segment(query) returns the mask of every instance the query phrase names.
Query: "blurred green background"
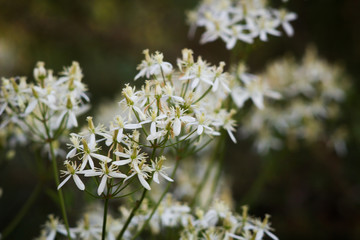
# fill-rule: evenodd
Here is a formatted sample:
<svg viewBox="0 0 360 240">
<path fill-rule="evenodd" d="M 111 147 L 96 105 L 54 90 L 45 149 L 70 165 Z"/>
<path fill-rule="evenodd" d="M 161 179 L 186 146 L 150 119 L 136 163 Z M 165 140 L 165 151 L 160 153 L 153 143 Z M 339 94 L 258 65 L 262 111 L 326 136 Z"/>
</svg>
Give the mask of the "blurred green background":
<svg viewBox="0 0 360 240">
<path fill-rule="evenodd" d="M 237 205 L 248 204 L 252 214 L 259 216 L 270 212 L 277 237 L 284 239 L 360 239 L 360 124 L 359 100 L 360 80 L 360 0 L 318 0 L 300 1 L 290 0 L 285 6 L 299 15 L 294 23 L 295 35 L 292 39 L 285 36 L 278 38 L 272 37 L 268 43 L 259 45 L 250 55 L 247 61 L 252 72 L 261 71 L 269 62 L 289 52 L 300 59 L 309 44 L 314 44 L 322 57 L 334 63 L 342 64 L 352 79 L 352 87 L 346 102 L 342 105 L 343 115 L 339 121 L 349 128 L 348 155 L 341 158 L 322 144 L 301 147 L 297 150 L 284 150 L 270 154 L 265 158 L 261 158 L 252 151 L 250 140 L 244 140 L 238 146 L 231 145 L 227 154 L 225 167 L 227 172 L 233 176 L 233 192 Z M 174 63 L 182 48 L 190 48 L 210 62 L 228 61 L 229 55 L 223 42 L 219 41 L 199 46 L 200 30 L 192 40 L 187 37 L 188 27 L 185 23 L 185 11 L 194 8 L 198 1 L 188 0 L 167 1 L 123 0 L 84 1 L 74 0 L 53 1 L 47 0 L 0 0 L 0 75 L 7 77 L 17 75 L 32 76 L 32 70 L 38 60 L 46 61 L 46 66 L 58 72 L 74 60 L 79 61 L 85 76 L 84 80 L 88 85 L 93 108 L 107 99 L 112 99 L 118 94 L 125 83 L 131 82 L 136 73 L 136 67 L 143 57 L 141 51 L 146 48 L 163 52 L 167 61 Z M 10 162 L 0 161 L 0 185 L 5 193 L 0 200 L 0 230 L 4 227 L 29 195 L 35 184 L 34 173 L 29 154 L 31 149 L 17 148 L 17 158 Z M 41 197 L 10 239 L 30 239 L 39 234 L 40 225 L 44 223 L 47 213 L 59 211 L 49 200 L 51 192 Z M 71 209 L 70 218 L 73 223 L 77 215 L 76 206 Z M 282 5 L 282 1 L 273 1 L 274 6 Z M 79 206 L 81 200 L 75 199 Z"/>
</svg>

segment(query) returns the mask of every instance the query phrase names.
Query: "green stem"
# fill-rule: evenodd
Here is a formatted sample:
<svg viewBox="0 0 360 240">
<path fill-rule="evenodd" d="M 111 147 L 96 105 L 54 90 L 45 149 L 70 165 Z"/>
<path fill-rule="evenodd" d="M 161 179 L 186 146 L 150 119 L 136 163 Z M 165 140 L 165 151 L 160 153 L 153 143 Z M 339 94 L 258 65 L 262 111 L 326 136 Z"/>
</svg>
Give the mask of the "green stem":
<svg viewBox="0 0 360 240">
<path fill-rule="evenodd" d="M 272 175 L 273 171 L 272 167 L 273 161 L 265 161 L 265 162 L 261 167 L 261 169 L 256 178 L 253 182 L 249 189 L 240 200 L 239 202 L 241 203 L 254 204 L 261 191 L 264 187 L 264 185 L 268 182 Z M 268 160 L 270 159 L 265 159 Z"/>
<path fill-rule="evenodd" d="M 67 231 L 68 239 L 72 240 L 69 228 L 68 220 L 66 211 L 64 199 L 61 187 L 58 191 L 58 195 L 60 203 L 62 213 L 65 225 L 66 231 Z M 55 153 L 54 152 L 53 141 L 50 141 L 49 144 L 50 145 L 51 157 L 53 167 L 54 177 L 56 185 L 57 187 L 59 184 L 59 180 L 58 171 Z"/>
<path fill-rule="evenodd" d="M 146 189 L 144 189 L 144 190 L 140 199 L 140 200 L 137 201 L 136 204 L 132 210 L 129 216 L 117 238 L 117 240 L 120 240 L 124 234 L 127 228 L 135 214 L 137 210 L 140 206 L 143 201 L 148 190 Z"/>
<path fill-rule="evenodd" d="M 132 182 L 134 178 L 131 178 L 130 181 L 125 184 L 125 186 L 123 186 L 121 185 L 125 182 L 123 182 L 120 184 L 112 195 L 115 196 L 118 194 L 124 189 Z"/>
<path fill-rule="evenodd" d="M 140 235 L 140 234 L 148 224 L 152 218 L 152 217 L 156 211 L 169 189 L 171 184 L 171 182 L 168 182 L 167 185 L 160 198 L 154 207 L 150 215 L 146 220 L 144 224 L 143 224 L 141 228 L 132 238 L 132 240 L 136 239 L 136 237 Z M 177 160 L 176 158 L 176 163 L 171 175 L 172 180 L 173 179 L 175 175 L 176 171 L 180 161 L 180 158 L 178 158 Z"/>
<path fill-rule="evenodd" d="M 206 169 L 201 181 L 199 185 L 198 185 L 193 198 L 189 205 L 192 207 L 194 207 L 201 192 L 206 183 L 216 159 L 222 147 L 224 140 L 224 134 L 222 134 L 217 143 L 217 145 L 215 149 L 215 151 Z"/>
<path fill-rule="evenodd" d="M 15 217 L 4 230 L 2 234 L 2 238 L 4 239 L 14 230 L 21 220 L 25 215 L 33 204 L 36 199 L 41 191 L 42 185 L 43 184 L 39 183 L 37 185 L 30 196 Z"/>
<path fill-rule="evenodd" d="M 211 85 L 206 91 L 206 93 L 205 91 L 201 97 L 200 97 L 194 102 L 191 104 L 195 104 L 205 97 L 210 91 L 211 91 L 212 87 Z"/>
<path fill-rule="evenodd" d="M 102 199 L 102 198 L 95 195 L 88 191 L 89 190 L 84 189 L 85 192 L 94 198 L 98 199 Z"/>
<path fill-rule="evenodd" d="M 194 130 L 183 139 L 171 144 L 164 146 L 163 145 L 163 149 L 167 147 L 170 147 L 178 144 L 179 143 L 186 141 L 189 137 L 197 131 L 197 129 Z"/>
<path fill-rule="evenodd" d="M 103 219 L 102 234 L 102 240 L 105 240 L 106 230 L 107 217 L 108 203 L 109 198 L 107 197 L 105 198 L 104 211 Z"/>
<path fill-rule="evenodd" d="M 216 169 L 216 174 L 212 183 L 212 185 L 210 193 L 210 197 L 207 202 L 206 205 L 207 206 L 209 206 L 211 202 L 214 198 L 215 192 L 217 187 L 220 180 L 221 174 L 223 169 L 223 165 L 225 153 L 224 148 L 221 152 L 221 157 L 220 155 L 219 160 L 218 167 Z"/>
<path fill-rule="evenodd" d="M 54 150 L 53 142 L 54 140 L 51 135 L 50 131 L 45 119 L 46 119 L 46 112 L 42 112 L 43 122 L 44 127 L 46 131 L 47 139 L 50 149 L 51 159 L 53 167 L 54 181 L 55 179 L 56 186 L 58 186 L 60 182 L 59 181 L 58 171 L 56 158 Z M 60 189 L 62 188 L 58 189 L 58 196 L 60 203 L 63 218 L 68 237 L 69 240 L 73 239 L 71 237 L 67 215 L 65 205 L 62 189 Z"/>
<path fill-rule="evenodd" d="M 111 198 L 113 199 L 117 199 L 132 195 L 133 194 L 138 191 L 142 189 L 140 188 L 137 189 L 133 191 L 119 196 L 113 197 Z"/>
<path fill-rule="evenodd" d="M 135 214 L 137 210 L 141 205 L 145 197 L 148 190 L 145 188 L 143 191 L 141 198 L 136 203 L 130 214 L 125 223 L 117 238 L 117 240 L 120 240 L 124 234 L 127 228 Z M 156 151 L 156 147 L 154 147 L 151 155 L 151 159 L 154 159 Z"/>
</svg>

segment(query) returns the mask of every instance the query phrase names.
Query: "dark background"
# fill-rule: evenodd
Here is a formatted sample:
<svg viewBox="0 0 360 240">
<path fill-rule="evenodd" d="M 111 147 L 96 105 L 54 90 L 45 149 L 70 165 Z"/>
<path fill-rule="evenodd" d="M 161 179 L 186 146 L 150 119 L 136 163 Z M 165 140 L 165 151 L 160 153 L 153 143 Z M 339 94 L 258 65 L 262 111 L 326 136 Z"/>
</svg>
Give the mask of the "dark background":
<svg viewBox="0 0 360 240">
<path fill-rule="evenodd" d="M 282 150 L 261 158 L 251 151 L 251 140 L 244 141 L 238 145 L 229 147 L 225 166 L 228 173 L 234 176 L 233 191 L 237 205 L 248 204 L 252 214 L 259 216 L 270 212 L 277 237 L 281 239 L 360 239 L 360 147 L 360 101 L 358 97 L 360 73 L 360 0 L 291 0 L 285 5 L 288 9 L 297 13 L 299 18 L 292 24 L 295 30 L 295 37 L 273 37 L 265 44 L 259 44 L 246 59 L 252 72 L 260 71 L 271 61 L 289 52 L 300 59 L 309 43 L 315 45 L 321 56 L 330 62 L 342 64 L 351 78 L 351 89 L 342 108 L 343 114 L 339 121 L 349 128 L 348 155 L 341 158 L 320 142 L 311 146 L 304 144 L 297 150 Z M 221 41 L 199 46 L 200 29 L 193 40 L 187 38 L 188 27 L 185 23 L 185 11 L 194 8 L 197 2 L 189 0 L 170 1 L 166 0 L 148 1 L 133 0 L 121 1 L 111 0 L 93 1 L 0 0 L 0 75 L 7 77 L 18 75 L 32 76 L 32 70 L 38 60 L 45 61 L 47 66 L 57 72 L 74 60 L 79 61 L 91 94 L 91 103 L 95 107 L 106 99 L 113 99 L 120 91 L 124 83 L 131 82 L 136 73 L 136 67 L 143 57 L 142 50 L 146 48 L 163 52 L 166 59 L 174 64 L 183 47 L 192 48 L 196 54 L 213 63 L 229 60 L 229 53 Z M 17 158 L 11 161 L 0 161 L 0 185 L 5 193 L 0 200 L 0 230 L 6 225 L 29 195 L 36 182 L 29 148 L 17 148 Z M 52 193 L 43 194 L 10 239 L 30 239 L 39 234 L 40 226 L 49 212 L 58 213 L 58 208 L 48 203 Z M 72 207 L 70 215 L 71 223 L 75 221 L 78 212 L 76 207 Z M 274 6 L 282 5 L 281 1 L 273 1 Z M 83 199 L 72 199 L 80 205 Z"/>
</svg>

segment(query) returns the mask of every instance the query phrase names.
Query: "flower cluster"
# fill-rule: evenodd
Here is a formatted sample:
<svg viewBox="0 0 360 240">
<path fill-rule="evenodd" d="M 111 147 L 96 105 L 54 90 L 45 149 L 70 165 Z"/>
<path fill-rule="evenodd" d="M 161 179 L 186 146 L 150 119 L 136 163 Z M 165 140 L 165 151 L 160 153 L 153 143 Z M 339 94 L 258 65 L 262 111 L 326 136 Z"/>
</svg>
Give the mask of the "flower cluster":
<svg viewBox="0 0 360 240">
<path fill-rule="evenodd" d="M 212 141 L 199 151 L 196 154 L 188 156 L 187 158 L 182 160 L 177 169 L 173 179 L 177 179 L 172 186 L 172 193 L 177 200 L 183 201 L 187 201 L 193 197 L 199 184 L 205 174 L 206 170 L 211 164 L 209 161 L 214 153 L 212 149 L 216 149 L 216 141 Z M 207 187 L 210 182 L 214 182 L 216 185 L 213 189 L 209 187 L 204 188 L 198 200 L 200 206 L 210 201 L 213 197 L 213 195 L 224 200 L 231 205 L 232 199 L 230 192 L 231 185 L 227 178 L 225 179 L 221 178 L 220 180 L 215 183 L 217 173 L 219 170 L 217 162 L 211 165 L 211 172 L 208 180 Z M 118 112 L 119 105 L 114 101 L 108 101 L 99 105 L 94 114 L 100 122 L 108 122 L 113 118 L 114 112 Z M 156 199 L 166 189 L 166 184 L 155 185 L 149 193 L 149 195 L 152 199 Z M 172 166 L 176 165 L 176 161 L 170 156 L 168 156 L 167 165 Z"/>
<path fill-rule="evenodd" d="M 147 179 L 152 177 L 155 182 L 159 183 L 159 175 L 169 181 L 173 181 L 164 171 L 163 163 L 166 157 L 154 158 L 149 163 L 147 154 L 141 151 L 139 144 L 139 133 L 136 129 L 141 128 L 141 124 L 128 124 L 119 116 L 115 116 L 115 122 L 111 122 L 111 127 L 107 129 L 101 125 L 95 127 L 90 116 L 87 118 L 89 127 L 86 131 L 78 134 L 71 134 L 71 149 L 67 155 L 67 159 L 64 163 L 66 170 L 62 170 L 62 173 L 65 178 L 57 188 L 60 188 L 72 177 L 76 185 L 80 190 L 84 190 L 85 186 L 79 175 L 86 177 L 100 177 L 97 192 L 98 195 L 102 195 L 106 189 L 111 192 L 112 196 L 117 196 L 121 191 L 124 183 L 133 177 L 136 176 L 143 187 L 149 190 L 151 189 Z M 100 153 L 101 148 L 100 142 L 105 140 L 105 147 L 109 147 L 105 154 Z M 128 166 L 127 174 L 120 170 L 126 166 Z M 130 134 L 124 131 L 129 129 L 135 129 Z M 120 179 L 122 181 L 115 181 Z"/>
<path fill-rule="evenodd" d="M 58 139 L 65 129 L 78 126 L 77 120 L 77 116 L 87 110 L 87 103 L 89 100 L 85 92 L 88 89 L 82 81 L 83 76 L 79 64 L 75 62 L 61 73 L 59 77 L 54 76 L 52 70 L 46 70 L 44 62 L 38 62 L 34 72 L 34 76 L 35 82 L 29 83 L 25 77 L 3 78 L 1 82 L 0 103 L 0 114 L 2 118 L 0 128 L 1 129 L 7 128 L 8 135 L 13 136 L 12 143 L 22 143 L 28 141 L 29 139 L 44 142 L 48 139 Z"/>
<path fill-rule="evenodd" d="M 161 235 L 165 228 L 173 228 L 180 229 L 180 240 L 199 239 L 255 239 L 262 240 L 266 235 L 275 240 L 279 239 L 271 232 L 269 220 L 268 214 L 263 221 L 248 215 L 248 210 L 247 206 L 243 206 L 243 211 L 241 215 L 232 212 L 227 204 L 220 201 L 216 201 L 209 207 L 205 209 L 198 208 L 194 210 L 185 203 L 181 203 L 175 200 L 170 193 L 161 203 L 159 207 L 155 213 L 149 226 L 153 235 Z M 130 240 L 138 227 L 143 225 L 145 220 L 150 213 L 148 209 L 152 209 L 145 204 L 143 208 L 132 221 L 131 226 L 128 230 L 127 235 Z M 127 211 L 122 209 L 123 215 Z"/>
<path fill-rule="evenodd" d="M 223 99 L 230 95 L 228 84 L 229 75 L 223 71 L 223 62 L 218 66 L 211 66 L 200 58 L 195 63 L 191 50 L 184 49 L 182 59 L 178 59 L 178 71 L 174 70 L 171 64 L 163 61 L 163 56 L 160 52 L 150 55 L 148 50 L 144 50 L 145 58 L 138 67 L 139 72 L 135 79 L 142 77 L 148 78 L 139 91 L 127 84 L 122 90 L 122 98 L 119 104 L 118 113 L 106 127 L 103 123 L 95 127 L 92 118 L 88 117 L 88 128 L 83 132 L 71 134 L 71 148 L 64 163 L 66 170 L 61 171 L 65 178 L 57 188 L 60 188 L 72 177 L 79 190 L 85 190 L 85 185 L 79 176 L 90 177 L 100 177 L 97 191 L 98 195 L 107 195 L 118 196 L 123 189 L 122 185 L 127 183 L 135 175 L 145 189 L 151 190 L 149 180 L 159 183 L 159 176 L 169 181 L 174 181 L 165 173 L 163 165 L 165 158 L 162 154 L 157 156 L 157 150 L 161 153 L 172 147 L 177 152 L 181 147 L 183 152 L 195 152 L 203 147 L 216 136 L 220 135 L 222 129 L 226 130 L 233 140 L 236 141 L 232 132 L 234 128 L 233 111 L 228 111 Z M 189 143 L 197 143 L 191 147 Z"/>
<path fill-rule="evenodd" d="M 205 31 L 202 35 L 200 42 L 203 44 L 221 38 L 226 44 L 226 49 L 232 49 L 238 40 L 248 43 L 252 43 L 258 37 L 263 41 L 267 41 L 269 35 L 280 36 L 281 32 L 277 29 L 281 26 L 289 37 L 295 32 L 289 22 L 294 20 L 298 17 L 295 13 L 289 12 L 285 9 L 275 9 L 268 7 L 265 0 L 207 0 L 203 0 L 196 10 L 188 12 L 188 20 L 191 26 L 190 34 L 193 35 L 197 27 L 204 27 Z"/>
<path fill-rule="evenodd" d="M 278 100 L 282 98 L 282 95 L 278 92 L 271 89 L 267 79 L 260 76 L 248 73 L 246 67 L 244 63 L 239 63 L 236 68 L 231 71 L 233 79 L 234 79 L 232 89 L 231 95 L 233 100 L 235 104 L 238 108 L 242 108 L 245 102 L 250 98 L 257 108 L 261 110 L 264 109 L 264 97 Z"/>
<path fill-rule="evenodd" d="M 242 215 L 234 214 L 232 213 L 227 205 L 220 201 L 216 202 L 206 211 L 199 209 L 196 211 L 196 215 L 188 218 L 188 221 L 181 234 L 181 240 L 200 239 L 238 239 L 242 240 L 247 239 L 251 239 L 262 240 L 266 235 L 275 240 L 279 240 L 271 231 L 269 220 L 270 215 L 265 216 L 264 220 L 253 218 L 248 215 L 248 210 L 247 205 L 243 207 Z"/>
<path fill-rule="evenodd" d="M 248 114 L 241 129 L 242 133 L 246 135 L 256 135 L 255 139 L 257 152 L 265 153 L 272 149 L 277 149 L 281 148 L 286 140 L 289 148 L 296 143 L 295 139 L 302 139 L 309 142 L 322 141 L 328 141 L 328 144 L 333 145 L 338 154 L 343 154 L 346 150 L 344 139 L 346 135 L 346 131 L 341 127 L 337 129 L 329 136 L 325 126 L 325 121 L 336 120 L 340 113 L 339 105 L 344 99 L 346 95 L 347 79 L 340 66 L 332 65 L 323 60 L 319 59 L 316 52 L 313 48 L 309 48 L 300 64 L 293 59 L 289 58 L 272 63 L 261 77 L 268 80 L 268 84 L 282 95 L 286 101 L 278 101 L 278 104 L 273 104 L 262 111 L 254 110 Z"/>
<path fill-rule="evenodd" d="M 160 236 L 166 228 L 180 230 L 180 239 L 184 240 L 193 239 L 264 239 L 266 235 L 275 240 L 279 239 L 271 231 L 269 220 L 269 215 L 265 216 L 264 220 L 252 217 L 248 215 L 248 209 L 245 205 L 241 215 L 232 212 L 228 206 L 224 202 L 216 201 L 211 207 L 204 210 L 200 209 L 195 210 L 195 214 L 192 213 L 192 209 L 186 204 L 177 202 L 169 193 L 160 204 L 148 228 L 153 236 Z M 73 239 L 100 239 L 101 234 L 102 222 L 101 209 L 95 207 L 85 213 L 83 219 L 79 221 L 76 227 L 70 229 Z M 51 214 L 48 221 L 44 224 L 39 240 L 45 239 L 52 240 L 59 234 L 65 236 L 66 234 L 64 227 L 60 220 Z M 125 221 L 130 213 L 125 207 L 120 207 L 121 216 L 115 219 L 112 215 L 108 215 L 108 224 L 106 230 L 106 239 L 110 240 L 114 239 L 123 226 Z M 145 220 L 150 214 L 150 203 L 146 201 L 131 222 L 124 235 L 124 239 L 132 239 L 137 229 L 143 225 Z"/>
</svg>

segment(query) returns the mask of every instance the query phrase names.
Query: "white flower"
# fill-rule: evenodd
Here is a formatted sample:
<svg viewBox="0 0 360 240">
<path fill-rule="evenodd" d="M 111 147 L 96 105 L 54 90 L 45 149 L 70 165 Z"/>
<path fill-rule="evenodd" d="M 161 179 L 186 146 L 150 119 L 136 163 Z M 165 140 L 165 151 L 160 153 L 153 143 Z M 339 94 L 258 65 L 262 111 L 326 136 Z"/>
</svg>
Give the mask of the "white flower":
<svg viewBox="0 0 360 240">
<path fill-rule="evenodd" d="M 123 132 L 125 129 L 128 130 L 132 130 L 136 129 L 141 128 L 141 124 L 133 124 L 129 123 L 126 121 L 124 121 L 122 117 L 118 115 L 115 118 L 115 123 L 116 125 L 110 130 L 118 130 L 117 137 L 117 141 L 119 144 L 122 140 L 123 136 Z"/>
<path fill-rule="evenodd" d="M 271 229 L 269 225 L 268 224 L 268 220 L 270 216 L 271 215 L 266 214 L 264 221 L 262 222 L 258 220 L 256 220 L 254 225 L 248 225 L 244 227 L 246 231 L 247 230 L 252 230 L 257 233 L 256 234 L 255 240 L 259 240 L 263 239 L 264 234 L 268 235 L 268 236 L 274 240 L 278 240 L 277 236 L 270 232 Z"/>
<path fill-rule="evenodd" d="M 246 81 L 244 81 L 245 85 L 244 87 L 240 87 L 240 86 L 234 88 L 232 92 L 232 97 L 236 105 L 240 108 L 243 106 L 244 102 L 250 98 L 253 102 L 259 109 L 263 109 L 264 107 L 263 99 L 265 95 L 266 96 L 275 99 L 280 99 L 281 97 L 282 96 L 278 93 L 269 89 L 269 86 L 262 79 L 258 77 L 254 77 L 253 79 Z"/>
<path fill-rule="evenodd" d="M 78 168 L 76 165 L 76 163 L 72 163 L 68 161 L 65 161 L 64 164 L 65 165 L 67 169 L 66 171 L 62 170 L 61 171 L 63 175 L 64 176 L 68 175 L 59 185 L 57 189 L 59 189 L 72 177 L 76 185 L 80 190 L 84 190 L 85 188 L 84 184 L 83 183 L 77 174 L 82 174 L 82 173 Z"/>
<path fill-rule="evenodd" d="M 229 50 L 234 48 L 238 39 L 242 41 L 250 44 L 253 43 L 253 37 L 252 35 L 248 33 L 244 33 L 244 30 L 248 30 L 246 26 L 238 25 L 233 25 L 231 29 L 232 31 L 230 35 L 226 37 L 225 36 L 226 42 L 226 48 Z"/>
<path fill-rule="evenodd" d="M 163 166 L 163 162 L 165 161 L 165 157 L 161 156 L 158 160 L 158 158 L 156 158 L 154 163 L 154 161 L 150 161 L 152 162 L 152 167 L 154 174 L 153 173 L 153 178 L 154 182 L 158 183 L 158 184 L 160 183 L 159 179 L 159 175 L 163 177 L 165 179 L 170 182 L 171 182 L 175 181 L 169 177 L 164 170 L 166 167 Z"/>
<path fill-rule="evenodd" d="M 147 49 L 143 51 L 143 52 L 145 56 L 145 60 L 141 61 L 143 62 L 136 68 L 141 71 L 135 76 L 135 80 L 139 79 L 138 78 L 146 76 L 146 78 L 149 78 L 151 74 L 152 75 L 159 75 L 163 74 L 166 75 L 172 72 L 172 66 L 170 63 L 166 62 L 163 61 L 163 54 L 158 52 L 155 53 L 155 55 L 149 55 L 149 50 Z"/>
<path fill-rule="evenodd" d="M 210 122 L 209 119 L 207 119 L 204 113 L 200 113 L 202 114 L 197 114 L 197 120 L 199 120 L 195 122 L 191 122 L 186 125 L 189 126 L 195 125 L 197 129 L 197 134 L 200 135 L 204 132 L 204 129 L 209 131 L 207 132 L 211 133 L 215 130 L 210 127 L 209 126 Z"/>
<path fill-rule="evenodd" d="M 84 170 L 88 162 L 92 170 L 93 169 L 95 168 L 94 163 L 92 159 L 92 157 L 97 159 L 103 162 L 110 162 L 113 160 L 112 159 L 106 156 L 96 153 L 95 153 L 98 149 L 96 146 L 96 142 L 91 142 L 87 143 L 85 139 L 82 139 L 82 141 L 83 145 L 79 147 L 82 152 L 83 156 L 82 157 L 82 163 L 80 169 L 81 171 Z"/>
<path fill-rule="evenodd" d="M 99 164 L 102 166 L 101 167 L 101 169 L 92 169 L 84 170 L 83 172 L 85 176 L 85 177 L 100 176 L 101 176 L 101 180 L 97 191 L 98 195 L 100 195 L 104 192 L 108 178 L 125 178 L 128 176 L 122 173 L 118 170 L 116 165 L 112 164 L 111 163 L 110 168 L 107 163 L 108 162 L 103 162 Z"/>
<path fill-rule="evenodd" d="M 125 165 L 130 163 L 134 163 L 134 166 L 137 167 L 139 163 L 146 159 L 146 154 L 144 153 L 140 153 L 140 148 L 138 147 L 134 147 L 130 146 L 130 147 L 124 149 L 124 152 L 120 152 L 118 151 L 114 152 L 115 155 L 120 157 L 124 159 L 120 160 L 118 160 L 113 162 L 114 165 L 120 166 Z"/>
<path fill-rule="evenodd" d="M 53 216 L 55 215 L 51 214 L 48 217 L 49 219 L 45 224 L 43 228 L 44 230 L 43 234 L 44 233 L 46 237 L 46 240 L 55 240 L 57 232 L 65 236 L 67 236 L 67 232 L 64 225 L 60 222 L 59 218 Z M 75 238 L 75 234 L 72 232 L 70 232 L 71 237 L 74 238 Z"/>
<path fill-rule="evenodd" d="M 149 173 L 153 171 L 145 162 L 145 160 L 144 160 L 139 164 L 134 161 L 131 164 L 131 170 L 133 173 L 127 177 L 124 181 L 126 181 L 136 175 L 137 175 L 140 182 L 142 186 L 148 190 L 151 190 L 151 188 L 149 184 L 146 180 L 148 177 L 149 179 Z"/>
<path fill-rule="evenodd" d="M 225 0 L 203 0 L 199 5 L 195 11 L 191 11 L 188 15 L 188 21 L 190 24 L 190 35 L 193 36 L 196 29 L 196 27 L 205 27 L 205 31 L 201 37 L 200 43 L 205 43 L 213 41 L 219 38 L 223 40 L 226 44 L 226 49 L 232 49 L 238 40 L 251 44 L 255 38 L 259 37 L 263 41 L 267 41 L 267 34 L 278 36 L 282 34 L 276 29 L 281 25 L 289 36 L 293 35 L 293 30 L 289 22 L 297 18 L 295 13 L 288 13 L 284 10 L 279 10 L 268 7 L 265 1 L 245 1 L 237 0 L 233 1 Z"/>
<path fill-rule="evenodd" d="M 232 92 L 231 91 L 229 87 L 229 84 L 228 77 L 226 73 L 223 73 L 223 68 L 225 65 L 225 63 L 224 62 L 220 62 L 220 64 L 216 71 L 216 73 L 212 89 L 213 92 L 216 92 L 221 86 L 226 93 Z"/>
<path fill-rule="evenodd" d="M 160 129 L 163 128 L 164 128 L 164 123 L 165 123 L 164 119 L 167 118 L 167 115 L 163 114 L 157 114 L 157 111 L 153 110 L 150 110 L 149 119 L 148 119 L 140 123 L 142 124 L 151 123 L 150 126 L 150 133 L 147 138 L 148 141 L 152 141 L 161 137 L 165 135 L 168 132 L 165 130 Z M 156 129 L 159 128 L 158 130 Z"/>
<path fill-rule="evenodd" d="M 193 117 L 185 115 L 185 110 L 181 109 L 179 106 L 175 106 L 177 107 L 171 109 L 170 115 L 169 119 L 173 121 L 173 131 L 175 136 L 177 136 L 180 134 L 181 130 L 181 125 L 182 121 L 184 123 L 194 122 L 196 120 Z"/>
<path fill-rule="evenodd" d="M 275 29 L 278 27 L 278 26 L 280 22 L 279 20 L 275 19 L 272 18 L 267 15 L 265 15 L 255 20 L 256 22 L 256 26 L 251 26 L 259 36 L 260 40 L 265 41 L 269 40 L 268 39 L 267 34 L 273 35 L 276 36 L 280 36 L 281 34 L 281 32 Z"/>
<path fill-rule="evenodd" d="M 202 36 L 200 42 L 202 44 L 209 42 L 215 41 L 218 38 L 222 38 L 223 40 L 227 39 L 229 35 L 231 35 L 230 25 L 231 23 L 229 18 L 227 14 L 225 13 L 221 13 L 217 16 L 216 17 L 208 13 L 206 16 L 207 21 L 203 21 L 206 28 L 206 30 Z"/>
<path fill-rule="evenodd" d="M 132 122 L 132 116 L 133 114 L 137 115 L 136 118 L 140 117 L 140 120 L 145 120 L 146 118 L 145 114 L 142 111 L 138 105 L 140 103 L 141 99 L 139 96 L 140 92 L 135 92 L 135 88 L 136 87 L 132 88 L 127 84 L 125 88 L 123 88 L 122 93 L 122 95 L 126 98 L 121 101 L 120 102 L 120 106 L 126 109 L 123 109 L 123 111 L 124 115 L 127 111 L 128 113 L 128 120 Z"/>
<path fill-rule="evenodd" d="M 77 226 L 74 230 L 75 233 L 78 233 L 80 239 L 100 239 L 101 237 L 101 230 L 102 232 L 101 224 L 97 222 L 99 221 L 95 221 L 87 214 L 85 214 L 84 218 L 79 222 Z"/>
<path fill-rule="evenodd" d="M 285 10 L 286 9 L 282 9 L 278 11 L 275 11 L 275 13 L 279 19 L 283 28 L 288 36 L 290 36 L 290 37 L 294 35 L 294 31 L 292 26 L 291 26 L 289 22 L 294 20 L 297 19 L 297 14 L 295 13 L 290 12 L 290 13 Z"/>
<path fill-rule="evenodd" d="M 191 89 L 195 89 L 201 82 L 209 85 L 213 85 L 213 83 L 214 73 L 209 69 L 208 64 L 199 57 L 197 62 L 186 72 L 185 72 L 184 76 L 180 77 L 179 80 L 183 81 L 188 80 L 192 80 L 191 87 Z"/>
</svg>

